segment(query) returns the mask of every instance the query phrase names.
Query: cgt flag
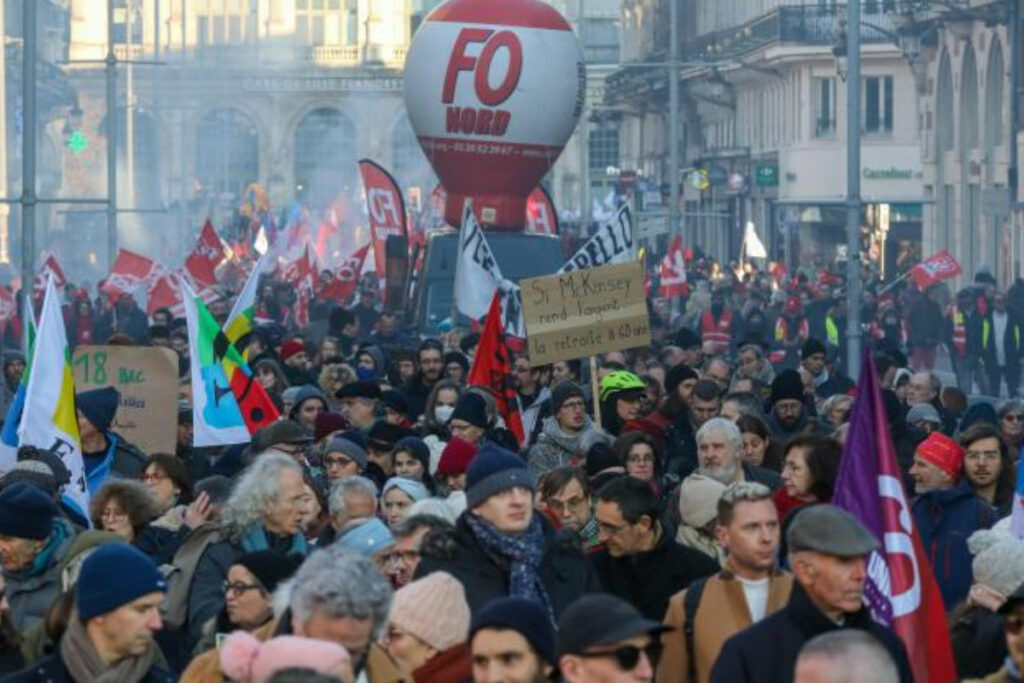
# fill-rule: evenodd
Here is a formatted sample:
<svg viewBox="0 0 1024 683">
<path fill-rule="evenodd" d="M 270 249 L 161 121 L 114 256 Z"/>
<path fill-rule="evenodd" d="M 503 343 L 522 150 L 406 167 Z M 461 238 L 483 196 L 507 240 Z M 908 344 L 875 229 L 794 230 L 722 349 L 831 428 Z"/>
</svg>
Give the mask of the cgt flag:
<svg viewBox="0 0 1024 683">
<path fill-rule="evenodd" d="M 859 381 L 858 396 L 851 418 L 848 441 L 840 463 L 832 503 L 848 511 L 879 539 L 881 547 L 868 558 L 865 598 L 875 620 L 892 628 L 904 643 L 916 680 L 932 683 L 946 683 L 957 680 L 943 602 L 913 519 L 903 486 L 874 363 L 870 352 L 865 352 Z"/>
<path fill-rule="evenodd" d="M 384 279 L 386 267 L 386 256 L 385 245 L 389 235 L 405 237 L 407 233 L 406 223 L 407 219 L 402 193 L 394 179 L 383 167 L 369 159 L 362 159 L 358 162 L 366 194 L 367 213 L 371 229 L 371 235 L 375 258 L 375 270 L 378 278 Z"/>
<path fill-rule="evenodd" d="M 486 387 L 495 398 L 498 412 L 521 446 L 524 442 L 524 430 L 516 391 L 510 381 L 512 374 L 511 360 L 505 341 L 500 292 L 496 292 L 493 297 L 487 314 L 472 368 L 468 377 L 468 385 Z"/>
<path fill-rule="evenodd" d="M 958 261 L 946 250 L 942 250 L 910 269 L 908 274 L 915 282 L 921 291 L 944 280 L 960 275 L 962 271 Z"/>
</svg>

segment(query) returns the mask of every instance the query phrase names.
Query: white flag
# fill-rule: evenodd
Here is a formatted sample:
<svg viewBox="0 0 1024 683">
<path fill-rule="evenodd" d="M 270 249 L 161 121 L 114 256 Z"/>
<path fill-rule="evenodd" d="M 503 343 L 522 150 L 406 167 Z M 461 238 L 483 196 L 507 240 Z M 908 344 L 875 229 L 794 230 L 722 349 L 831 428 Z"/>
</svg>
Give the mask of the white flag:
<svg viewBox="0 0 1024 683">
<path fill-rule="evenodd" d="M 59 295 L 52 274 L 47 279 L 44 301 L 33 351 L 22 416 L 18 431 L 20 445 L 28 445 L 51 450 L 61 457 L 70 474 L 70 481 L 63 493 L 84 512 L 88 511 L 89 491 L 87 487 L 76 414 L 74 382 L 71 366 L 70 350 L 63 320 Z"/>
<path fill-rule="evenodd" d="M 569 272 L 609 264 L 626 263 L 636 260 L 631 213 L 628 205 L 623 205 L 609 221 L 605 222 L 589 241 L 580 247 L 559 272 Z"/>
<path fill-rule="evenodd" d="M 459 241 L 454 293 L 457 310 L 473 320 L 479 320 L 487 314 L 494 294 L 505 282 L 495 257 L 473 213 L 469 199 L 464 206 Z M 505 289 L 511 289 L 511 283 L 505 283 Z"/>
<path fill-rule="evenodd" d="M 767 252 L 765 247 L 759 237 L 752 221 L 747 221 L 746 223 L 743 241 L 744 253 L 747 258 L 767 258 Z"/>
</svg>

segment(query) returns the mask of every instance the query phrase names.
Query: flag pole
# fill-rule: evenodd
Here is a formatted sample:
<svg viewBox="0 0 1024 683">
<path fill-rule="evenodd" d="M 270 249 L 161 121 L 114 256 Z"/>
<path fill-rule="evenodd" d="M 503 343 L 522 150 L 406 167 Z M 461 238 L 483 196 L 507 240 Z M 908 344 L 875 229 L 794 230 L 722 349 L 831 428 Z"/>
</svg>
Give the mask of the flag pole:
<svg viewBox="0 0 1024 683">
<path fill-rule="evenodd" d="M 891 289 L 901 282 L 906 280 L 909 276 L 909 270 L 894 280 L 879 291 L 878 296 L 884 294 Z"/>
<path fill-rule="evenodd" d="M 599 431 L 602 427 L 602 423 L 600 405 L 600 393 L 597 369 L 597 357 L 592 355 L 589 359 L 590 374 L 592 394 L 592 399 L 594 410 L 594 421 Z"/>
</svg>

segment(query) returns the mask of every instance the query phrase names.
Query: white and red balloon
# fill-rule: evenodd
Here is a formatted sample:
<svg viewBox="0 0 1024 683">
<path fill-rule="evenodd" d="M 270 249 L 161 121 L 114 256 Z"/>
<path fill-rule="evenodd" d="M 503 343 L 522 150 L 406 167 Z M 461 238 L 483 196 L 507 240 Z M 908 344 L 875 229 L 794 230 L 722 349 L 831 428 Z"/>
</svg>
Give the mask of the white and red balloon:
<svg viewBox="0 0 1024 683">
<path fill-rule="evenodd" d="M 475 213 L 486 227 L 521 231 L 524 223 L 526 199 L 562 151 L 577 122 L 583 105 L 585 74 L 582 50 L 568 23 L 552 6 L 538 0 L 448 0 L 429 13 L 415 35 L 406 59 L 404 90 L 409 118 L 424 151 L 447 191 L 445 218 L 450 225 L 459 225 L 465 198 L 473 199 Z"/>
</svg>

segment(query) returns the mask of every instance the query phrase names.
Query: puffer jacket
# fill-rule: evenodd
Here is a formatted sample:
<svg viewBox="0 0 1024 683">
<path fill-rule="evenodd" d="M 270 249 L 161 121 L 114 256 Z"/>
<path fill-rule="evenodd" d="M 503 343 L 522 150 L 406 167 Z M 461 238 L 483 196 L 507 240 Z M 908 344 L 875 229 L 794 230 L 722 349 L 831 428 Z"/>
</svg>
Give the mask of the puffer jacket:
<svg viewBox="0 0 1024 683">
<path fill-rule="evenodd" d="M 608 438 L 587 415 L 583 428 L 575 434 L 570 434 L 561 428 L 555 415 L 544 420 L 542 430 L 536 442 L 528 452 L 528 466 L 532 474 L 537 477 L 559 467 L 570 465 L 574 466 L 582 463 L 590 446 L 599 441 L 611 442 Z"/>
<path fill-rule="evenodd" d="M 19 633 L 25 633 L 43 620 L 60 590 L 60 562 L 67 555 L 76 535 L 73 526 L 64 518 L 55 518 L 51 535 L 29 569 L 19 572 L 4 572 L 3 576 L 6 586 L 6 595 L 10 606 L 9 611 L 12 624 Z"/>
</svg>

